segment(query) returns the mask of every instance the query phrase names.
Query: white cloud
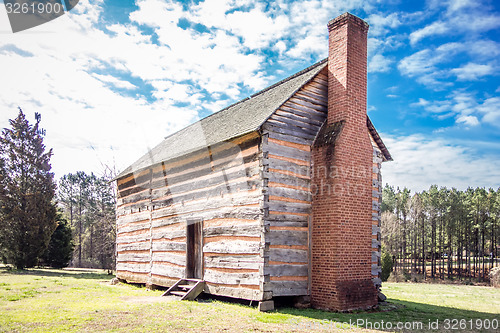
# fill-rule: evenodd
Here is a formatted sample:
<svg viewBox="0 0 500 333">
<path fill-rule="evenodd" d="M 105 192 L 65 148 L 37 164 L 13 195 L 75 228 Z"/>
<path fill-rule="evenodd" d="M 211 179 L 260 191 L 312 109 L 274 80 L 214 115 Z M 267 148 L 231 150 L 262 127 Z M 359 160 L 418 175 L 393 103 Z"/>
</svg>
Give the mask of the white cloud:
<svg viewBox="0 0 500 333">
<path fill-rule="evenodd" d="M 463 81 L 474 81 L 484 76 L 493 74 L 495 72 L 495 68 L 493 66 L 473 63 L 469 63 L 459 68 L 452 69 L 451 72 L 457 76 L 458 80 Z"/>
<path fill-rule="evenodd" d="M 486 64 L 471 62 L 465 64 L 458 68 L 448 68 L 449 64 L 453 63 L 458 55 L 468 54 L 476 57 L 477 55 L 484 60 L 493 59 L 498 46 L 495 42 L 489 41 L 477 41 L 473 42 L 454 42 L 443 44 L 435 48 L 426 48 L 415 53 L 400 60 L 398 67 L 399 71 L 404 75 L 410 77 L 415 77 L 418 82 L 436 90 L 453 83 L 443 80 L 455 75 L 459 81 L 474 81 L 484 76 L 496 73 L 496 67 L 490 63 Z M 492 49 L 492 53 L 486 58 L 485 52 L 489 45 Z M 481 49 L 476 48 L 478 45 Z"/>
<path fill-rule="evenodd" d="M 370 24 L 370 29 L 369 31 L 372 36 L 379 36 L 387 34 L 391 30 L 389 29 L 394 29 L 398 27 L 402 24 L 399 17 L 399 13 L 392 13 L 388 15 L 373 14 L 368 17 L 367 20 Z"/>
<path fill-rule="evenodd" d="M 485 123 L 500 128 L 500 97 L 491 97 L 483 99 L 478 98 L 472 93 L 464 91 L 456 91 L 450 95 L 444 100 L 440 100 L 430 101 L 420 98 L 418 102 L 410 104 L 411 107 L 421 107 L 432 115 L 440 119 L 444 119 L 450 117 L 454 117 L 457 124 L 465 125 L 467 127 L 473 127 Z"/>
<path fill-rule="evenodd" d="M 411 33 L 409 37 L 411 45 L 414 45 L 425 38 L 429 37 L 440 36 L 451 34 L 465 34 L 485 32 L 496 29 L 500 27 L 500 16 L 496 13 L 491 14 L 487 10 L 488 6 L 476 0 L 453 0 L 449 1 L 432 1 L 428 3 L 428 7 L 431 12 L 436 12 L 441 13 L 439 20 L 435 21 L 428 25 Z M 439 8 L 444 6 L 447 8 L 444 12 Z"/>
<path fill-rule="evenodd" d="M 109 75 L 92 74 L 92 76 L 96 78 L 102 82 L 108 83 L 112 85 L 117 88 L 127 89 L 130 90 L 135 89 L 138 87 L 134 85 L 127 81 L 121 80 L 113 76 Z"/>
<path fill-rule="evenodd" d="M 413 45 L 425 38 L 431 36 L 444 34 L 448 32 L 450 28 L 448 24 L 443 22 L 437 21 L 423 28 L 411 33 L 409 37 L 410 39 L 410 43 Z"/>
<path fill-rule="evenodd" d="M 443 139 L 432 139 L 421 135 L 399 136 L 382 135 L 387 146 L 395 161 L 384 163 L 382 168 L 383 182 L 395 186 L 406 186 L 414 191 L 420 191 L 428 189 L 433 184 L 461 189 L 465 189 L 470 186 L 475 187 L 491 187 L 496 188 L 500 186 L 500 170 L 499 166 L 500 160 L 496 155 L 486 156 L 478 155 L 476 151 L 464 146 L 456 145 Z"/>
<path fill-rule="evenodd" d="M 380 54 L 376 54 L 370 58 L 368 65 L 368 72 L 373 73 L 383 72 L 387 72 L 391 70 L 391 65 L 394 61 Z"/>
</svg>

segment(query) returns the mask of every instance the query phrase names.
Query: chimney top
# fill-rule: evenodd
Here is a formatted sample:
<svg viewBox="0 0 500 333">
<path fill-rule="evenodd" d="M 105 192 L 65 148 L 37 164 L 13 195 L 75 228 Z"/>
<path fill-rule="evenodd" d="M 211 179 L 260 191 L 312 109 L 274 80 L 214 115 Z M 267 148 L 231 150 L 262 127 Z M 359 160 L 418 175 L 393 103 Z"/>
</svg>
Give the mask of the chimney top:
<svg viewBox="0 0 500 333">
<path fill-rule="evenodd" d="M 328 29 L 331 30 L 337 27 L 345 24 L 348 22 L 356 24 L 361 28 L 366 31 L 370 28 L 369 27 L 368 23 L 358 17 L 353 15 L 348 12 L 345 13 L 333 19 L 328 22 Z"/>
</svg>

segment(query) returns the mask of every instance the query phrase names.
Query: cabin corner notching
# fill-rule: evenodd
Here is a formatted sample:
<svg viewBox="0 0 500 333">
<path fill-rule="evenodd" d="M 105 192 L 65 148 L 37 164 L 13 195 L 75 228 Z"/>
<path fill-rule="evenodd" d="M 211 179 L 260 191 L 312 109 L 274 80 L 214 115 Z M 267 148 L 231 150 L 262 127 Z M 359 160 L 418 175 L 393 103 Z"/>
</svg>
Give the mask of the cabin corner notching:
<svg viewBox="0 0 500 333">
<path fill-rule="evenodd" d="M 380 237 L 381 163 L 392 158 L 366 114 L 366 23 L 347 13 L 329 23 L 330 41 L 328 58 L 243 100 L 205 118 L 170 136 L 118 176 L 117 227 L 117 277 L 132 282 L 169 287 L 182 278 L 203 279 L 206 293 L 265 302 L 279 296 L 310 296 L 312 305 L 319 308 L 341 310 L 370 307 L 376 304 L 376 293 L 380 283 Z M 355 105 L 361 105 L 355 109 L 344 109 Z M 351 103 L 348 98 L 355 98 L 357 103 Z M 347 78 L 340 77 L 347 71 Z"/>
</svg>

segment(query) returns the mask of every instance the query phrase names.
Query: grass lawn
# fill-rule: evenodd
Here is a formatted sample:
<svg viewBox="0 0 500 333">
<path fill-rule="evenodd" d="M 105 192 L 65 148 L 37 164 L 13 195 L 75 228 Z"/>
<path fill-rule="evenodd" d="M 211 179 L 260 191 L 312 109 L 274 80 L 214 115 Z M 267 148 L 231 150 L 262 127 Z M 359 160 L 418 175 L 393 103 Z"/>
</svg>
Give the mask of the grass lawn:
<svg viewBox="0 0 500 333">
<path fill-rule="evenodd" d="M 260 313 L 253 307 L 218 301 L 189 302 L 173 301 L 160 297 L 162 291 L 152 291 L 130 285 L 109 285 L 111 276 L 99 271 L 34 269 L 20 272 L 0 268 L 0 332 L 146 332 L 150 331 L 195 332 L 288 332 L 292 331 L 311 332 L 335 328 L 345 332 L 349 327 L 356 331 L 368 331 L 353 324 L 389 331 L 400 331 L 396 326 L 399 321 L 407 325 L 405 331 L 414 330 L 439 332 L 428 327 L 437 323 L 439 331 L 482 331 L 479 326 L 500 324 L 500 289 L 485 287 L 435 284 L 384 283 L 383 290 L 391 304 L 398 308 L 392 311 L 366 312 L 343 314 L 307 309 L 282 308 L 270 313 Z"/>
</svg>

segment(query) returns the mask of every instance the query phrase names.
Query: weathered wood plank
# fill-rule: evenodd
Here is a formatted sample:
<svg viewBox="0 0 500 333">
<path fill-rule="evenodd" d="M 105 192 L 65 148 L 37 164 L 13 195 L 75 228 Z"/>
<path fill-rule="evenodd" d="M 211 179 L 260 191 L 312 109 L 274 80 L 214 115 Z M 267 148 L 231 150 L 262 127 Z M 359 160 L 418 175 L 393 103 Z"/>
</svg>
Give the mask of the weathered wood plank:
<svg viewBox="0 0 500 333">
<path fill-rule="evenodd" d="M 303 117 L 314 120 L 321 127 L 321 125 L 326 119 L 326 113 L 320 111 L 298 107 L 294 104 L 288 104 L 286 103 L 282 106 L 281 106 L 279 110 L 282 111 L 295 114 L 295 115 Z"/>
<path fill-rule="evenodd" d="M 173 253 L 165 252 L 154 252 L 153 251 L 151 260 L 154 262 L 165 262 L 174 264 L 182 266 L 186 266 L 186 255 L 182 255 Z"/>
<path fill-rule="evenodd" d="M 295 265 L 285 264 L 271 265 L 271 264 L 265 267 L 264 274 L 269 274 L 269 275 L 278 277 L 285 276 L 308 276 L 308 264 L 302 265 Z"/>
<path fill-rule="evenodd" d="M 268 188 L 267 192 L 269 196 L 276 196 L 299 200 L 312 202 L 312 194 L 308 191 L 299 190 L 295 189 L 280 187 L 268 187 Z"/>
<path fill-rule="evenodd" d="M 118 252 L 117 255 L 117 262 L 140 262 L 149 263 L 150 259 L 150 254 L 148 253 L 122 253 Z"/>
<path fill-rule="evenodd" d="M 275 113 L 276 116 L 280 116 L 284 118 L 303 123 L 306 122 L 311 126 L 318 129 L 323 125 L 324 119 L 316 119 L 308 117 L 299 114 L 301 112 L 297 112 L 287 111 L 282 109 L 278 109 Z"/>
<path fill-rule="evenodd" d="M 237 270 L 233 273 L 219 271 L 208 268 L 206 268 L 203 278 L 205 281 L 215 283 L 235 285 L 259 285 L 260 279 L 259 272 L 249 272 L 241 273 Z"/>
<path fill-rule="evenodd" d="M 185 277 L 185 268 L 171 265 L 165 265 L 157 263 L 153 263 L 153 264 L 151 268 L 151 273 L 156 275 L 160 275 L 172 278 L 181 278 Z"/>
<path fill-rule="evenodd" d="M 253 237 L 261 235 L 261 229 L 260 223 L 257 222 L 252 224 L 235 225 L 229 226 L 221 226 L 205 228 L 203 229 L 203 233 L 204 237 L 221 236 L 240 236 Z"/>
<path fill-rule="evenodd" d="M 273 222 L 279 222 L 283 221 L 290 222 L 303 222 L 307 223 L 308 219 L 308 216 L 294 215 L 283 213 L 282 214 L 276 213 L 271 213 L 271 212 L 264 218 L 268 221 Z"/>
<path fill-rule="evenodd" d="M 270 200 L 267 204 L 269 211 L 273 211 L 278 212 L 287 213 L 310 214 L 311 208 L 311 204 L 309 203 L 302 203 L 286 202 L 274 200 Z"/>
<path fill-rule="evenodd" d="M 273 155 L 285 157 L 295 159 L 306 161 L 310 160 L 311 153 L 308 151 L 300 150 L 295 148 L 289 147 L 272 142 L 268 142 L 267 144 L 263 144 L 262 147 L 263 151 Z"/>
<path fill-rule="evenodd" d="M 274 123 L 267 122 L 262 125 L 262 129 L 265 131 L 273 132 L 282 134 L 287 135 L 295 136 L 306 140 L 312 141 L 314 140 L 316 135 L 309 134 L 305 132 L 295 129 L 290 126 L 286 126 L 286 124 L 280 125 L 278 125 Z"/>
<path fill-rule="evenodd" d="M 186 243 L 184 242 L 161 241 L 156 240 L 152 242 L 152 249 L 154 252 L 159 251 L 186 251 Z"/>
<path fill-rule="evenodd" d="M 270 281 L 271 289 L 273 293 L 273 296 L 289 296 L 308 295 L 308 286 L 307 281 Z"/>
<path fill-rule="evenodd" d="M 283 230 L 270 230 L 266 235 L 266 242 L 268 242 L 272 245 L 297 245 L 308 246 L 308 231 L 299 231 L 293 230 L 295 231 Z"/>
<path fill-rule="evenodd" d="M 148 242 L 137 242 L 137 243 L 117 244 L 117 250 L 118 252 L 127 251 L 134 251 L 149 250 L 150 248 L 150 243 Z"/>
<path fill-rule="evenodd" d="M 241 269 L 259 269 L 263 263 L 263 259 L 258 256 L 260 255 L 252 255 L 230 256 L 225 255 L 221 256 L 205 256 L 205 267 L 209 268 L 212 267 L 220 268 Z"/>
<path fill-rule="evenodd" d="M 307 145 L 311 146 L 313 142 L 312 140 L 308 140 L 298 137 L 290 135 L 273 132 L 269 131 L 266 131 L 262 133 L 270 138 L 285 141 L 294 143 Z"/>
<path fill-rule="evenodd" d="M 254 300 L 258 301 L 262 300 L 262 293 L 257 289 L 253 289 L 241 287 L 230 287 L 218 284 L 207 283 L 205 287 L 205 292 L 211 294 L 230 297 L 250 300 Z"/>
<path fill-rule="evenodd" d="M 218 253 L 241 254 L 254 254 L 259 253 L 260 247 L 260 242 L 252 241 L 236 240 L 232 240 L 228 239 L 219 241 L 206 243 L 203 247 L 203 253 Z"/>
<path fill-rule="evenodd" d="M 290 117 L 278 115 L 279 114 L 274 114 L 270 119 L 270 120 L 274 120 L 285 123 L 289 125 L 294 126 L 300 129 L 301 130 L 305 130 L 311 133 L 315 133 L 319 130 L 319 126 L 311 124 L 304 118 L 296 117 L 294 117 L 298 119 L 293 119 L 293 115 L 290 115 Z"/>
<path fill-rule="evenodd" d="M 308 262 L 308 255 L 307 250 L 288 249 L 274 248 L 269 248 L 269 261 L 288 262 Z"/>
<path fill-rule="evenodd" d="M 116 270 L 120 270 L 132 272 L 141 273 L 149 273 L 149 269 L 150 265 L 149 263 L 130 263 L 118 262 L 116 265 Z"/>
<path fill-rule="evenodd" d="M 289 175 L 282 174 L 277 172 L 264 172 L 263 174 L 263 178 L 266 178 L 270 182 L 278 183 L 293 186 L 295 187 L 308 188 L 310 187 L 310 180 L 297 177 Z"/>
</svg>

